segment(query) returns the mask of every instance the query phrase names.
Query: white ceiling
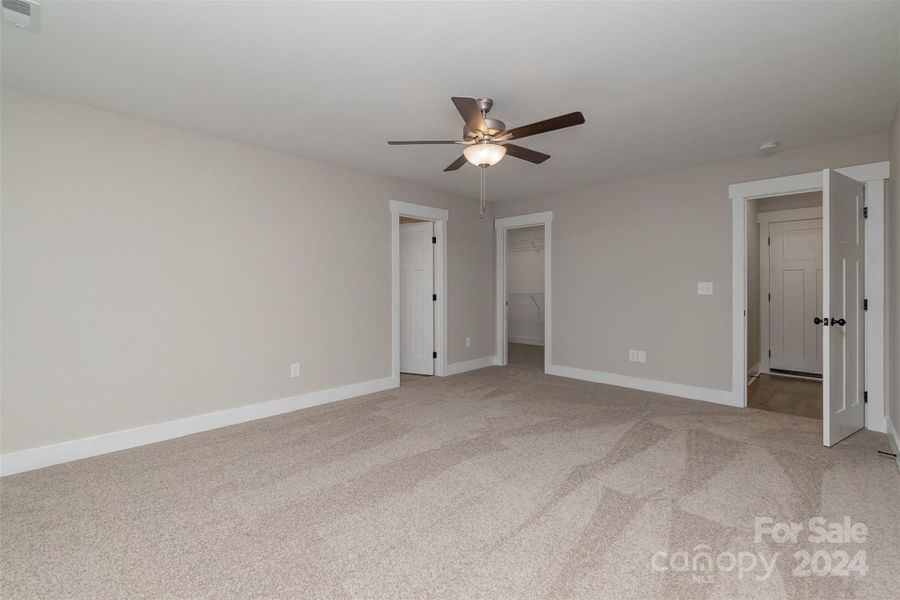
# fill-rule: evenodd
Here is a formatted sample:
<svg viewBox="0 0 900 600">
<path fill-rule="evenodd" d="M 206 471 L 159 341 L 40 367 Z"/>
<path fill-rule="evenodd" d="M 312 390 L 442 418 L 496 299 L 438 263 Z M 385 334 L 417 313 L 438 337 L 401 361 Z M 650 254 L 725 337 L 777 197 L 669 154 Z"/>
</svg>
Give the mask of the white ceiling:
<svg viewBox="0 0 900 600">
<path fill-rule="evenodd" d="M 460 152 L 456 146 L 387 147 L 386 139 L 443 139 L 460 135 L 462 122 L 450 101 L 452 95 L 490 96 L 496 101 L 492 115 L 511 127 L 581 109 L 586 125 L 522 140 L 521 144 L 554 156 L 539 166 L 508 157 L 487 173 L 490 199 L 510 199 L 591 183 L 753 155 L 761 142 L 778 139 L 784 148 L 887 129 L 898 94 L 900 2 L 657 4 L 629 3 L 437 3 L 43 2 L 40 34 L 2 27 L 2 84 L 300 155 L 406 179 L 471 196 L 478 194 L 477 168 L 468 165 L 453 173 L 441 172 Z"/>
</svg>

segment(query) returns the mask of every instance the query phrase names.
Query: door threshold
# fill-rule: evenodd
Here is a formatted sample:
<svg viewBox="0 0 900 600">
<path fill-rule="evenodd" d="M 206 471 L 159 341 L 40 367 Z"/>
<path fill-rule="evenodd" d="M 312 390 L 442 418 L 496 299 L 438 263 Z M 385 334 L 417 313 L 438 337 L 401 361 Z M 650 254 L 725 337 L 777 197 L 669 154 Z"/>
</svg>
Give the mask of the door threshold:
<svg viewBox="0 0 900 600">
<path fill-rule="evenodd" d="M 795 371 L 771 369 L 768 374 L 774 376 L 789 378 L 801 379 L 820 382 L 820 384 L 823 380 L 822 375 L 818 374 Z"/>
</svg>

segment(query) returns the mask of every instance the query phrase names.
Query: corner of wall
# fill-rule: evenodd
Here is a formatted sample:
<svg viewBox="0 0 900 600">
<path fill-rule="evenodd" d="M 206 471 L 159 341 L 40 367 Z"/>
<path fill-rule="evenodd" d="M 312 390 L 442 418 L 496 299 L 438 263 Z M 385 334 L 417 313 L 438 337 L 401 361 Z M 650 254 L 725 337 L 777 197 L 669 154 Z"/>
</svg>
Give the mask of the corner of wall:
<svg viewBox="0 0 900 600">
<path fill-rule="evenodd" d="M 886 207 L 887 223 L 885 233 L 887 250 L 885 260 L 886 292 L 888 309 L 885 313 L 885 329 L 887 333 L 885 365 L 887 371 L 885 379 L 885 418 L 887 432 L 894 452 L 899 454 L 900 440 L 900 368 L 898 361 L 900 357 L 900 178 L 897 171 L 900 160 L 900 101 L 897 101 L 889 132 L 890 153 L 889 157 L 892 173 L 887 190 Z M 900 457 L 898 457 L 898 469 L 900 469 Z"/>
</svg>

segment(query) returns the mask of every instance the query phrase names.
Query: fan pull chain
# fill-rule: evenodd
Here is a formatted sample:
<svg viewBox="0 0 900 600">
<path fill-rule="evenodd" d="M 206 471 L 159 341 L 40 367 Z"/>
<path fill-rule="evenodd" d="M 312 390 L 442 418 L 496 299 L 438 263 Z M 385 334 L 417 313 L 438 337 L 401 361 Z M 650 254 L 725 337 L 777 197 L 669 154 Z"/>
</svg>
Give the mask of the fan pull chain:
<svg viewBox="0 0 900 600">
<path fill-rule="evenodd" d="M 485 174 L 487 165 L 481 165 L 480 184 L 480 218 L 483 218 L 486 211 L 486 195 Z M 481 111 L 482 119 L 486 119 L 487 112 L 482 109 Z"/>
<path fill-rule="evenodd" d="M 480 197 L 481 201 L 480 210 L 480 218 L 483 218 L 486 211 L 485 184 L 485 176 L 486 166 L 481 166 L 480 189 Z"/>
</svg>

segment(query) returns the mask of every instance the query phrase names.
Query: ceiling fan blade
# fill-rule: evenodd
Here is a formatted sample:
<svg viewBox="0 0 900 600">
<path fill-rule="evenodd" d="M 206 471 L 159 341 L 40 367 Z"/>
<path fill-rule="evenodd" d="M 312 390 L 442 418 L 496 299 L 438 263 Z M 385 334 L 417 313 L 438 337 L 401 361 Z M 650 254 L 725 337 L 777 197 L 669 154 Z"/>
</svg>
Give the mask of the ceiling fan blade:
<svg viewBox="0 0 900 600">
<path fill-rule="evenodd" d="M 457 170 L 463 166 L 467 161 L 465 155 L 462 155 L 444 169 L 444 172 L 448 172 Z"/>
<path fill-rule="evenodd" d="M 393 141 L 394 140 L 386 142 L 390 145 L 423 145 L 446 144 L 456 144 L 467 143 L 462 141 L 452 140 L 409 140 Z"/>
<path fill-rule="evenodd" d="M 511 129 L 498 136 L 497 140 L 506 140 L 519 139 L 530 136 L 582 124 L 586 122 L 581 112 L 573 112 L 568 114 L 523 126 Z"/>
<path fill-rule="evenodd" d="M 508 155 L 536 164 L 539 164 L 552 157 L 550 155 L 546 154 L 513 144 L 503 144 L 507 151 Z"/>
<path fill-rule="evenodd" d="M 452 97 L 451 99 L 462 117 L 466 123 L 470 131 L 476 131 L 487 132 L 487 126 L 484 121 L 483 115 L 475 99 L 468 97 Z"/>
</svg>

